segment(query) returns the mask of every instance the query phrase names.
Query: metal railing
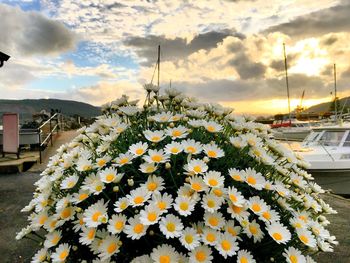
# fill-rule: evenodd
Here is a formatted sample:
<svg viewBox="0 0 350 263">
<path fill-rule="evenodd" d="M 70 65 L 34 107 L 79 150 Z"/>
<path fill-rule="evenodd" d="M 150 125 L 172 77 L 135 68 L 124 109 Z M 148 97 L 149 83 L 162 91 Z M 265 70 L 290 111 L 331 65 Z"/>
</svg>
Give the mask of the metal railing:
<svg viewBox="0 0 350 263">
<path fill-rule="evenodd" d="M 53 115 L 38 128 L 39 144 L 39 153 L 40 163 L 42 163 L 42 158 L 43 146 L 47 145 L 48 142 L 50 142 L 50 145 L 53 146 L 53 136 L 54 132 L 58 133 L 59 130 L 63 130 L 64 129 L 63 120 L 63 115 L 58 113 L 56 113 Z M 48 132 L 45 133 L 43 129 L 49 126 Z"/>
</svg>

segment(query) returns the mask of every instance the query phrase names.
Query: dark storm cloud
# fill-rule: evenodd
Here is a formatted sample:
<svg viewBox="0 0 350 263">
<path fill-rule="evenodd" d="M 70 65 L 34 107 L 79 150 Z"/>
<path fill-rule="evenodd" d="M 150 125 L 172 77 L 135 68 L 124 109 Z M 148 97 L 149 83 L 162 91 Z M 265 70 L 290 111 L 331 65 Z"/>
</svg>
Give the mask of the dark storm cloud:
<svg viewBox="0 0 350 263">
<path fill-rule="evenodd" d="M 0 41 L 0 50 L 9 52 L 10 54 L 17 53 L 25 55 L 41 54 L 45 55 L 50 54 L 57 54 L 74 48 L 77 36 L 61 23 L 47 18 L 36 12 L 25 12 L 17 7 L 12 7 L 4 4 L 0 4 L 0 30 L 1 34 Z"/>
<path fill-rule="evenodd" d="M 272 79 L 258 80 L 254 79 L 246 80 L 209 80 L 199 83 L 181 82 L 173 83 L 173 86 L 180 89 L 193 96 L 209 101 L 228 101 L 253 100 L 277 98 L 286 98 L 285 78 L 270 78 Z M 298 98 L 299 99 L 304 89 L 306 98 L 318 98 L 328 96 L 332 87 L 322 81 L 321 77 L 312 76 L 308 76 L 301 74 L 294 74 L 289 77 L 291 97 Z"/>
<path fill-rule="evenodd" d="M 326 46 L 330 46 L 334 44 L 334 43 L 338 41 L 338 38 L 335 36 L 332 35 L 322 41 L 321 44 Z"/>
<path fill-rule="evenodd" d="M 278 25 L 268 28 L 265 32 L 269 33 L 278 31 L 294 37 L 300 37 L 317 36 L 325 34 L 332 32 L 350 32 L 350 6 L 349 1 L 344 1 L 344 4 L 320 10 L 306 15 L 300 16 L 293 20 L 289 22 Z"/>
<path fill-rule="evenodd" d="M 202 49 L 207 50 L 216 47 L 217 44 L 223 41 L 223 39 L 229 36 L 234 36 L 241 39 L 245 37 L 238 33 L 233 30 L 224 30 L 222 31 L 213 31 L 205 33 L 200 34 L 194 37 L 190 43 L 186 43 L 186 39 L 178 37 L 174 39 L 169 39 L 164 36 L 158 36 L 152 35 L 145 37 L 131 37 L 127 39 L 124 43 L 128 46 L 136 48 L 136 52 L 139 57 L 146 59 L 146 62 L 142 64 L 149 66 L 156 60 L 157 54 L 157 47 L 160 43 L 162 50 L 162 60 L 176 60 L 185 58 L 191 54 Z"/>
<path fill-rule="evenodd" d="M 284 60 L 282 58 L 278 60 L 272 60 L 269 66 L 275 70 L 279 72 L 285 70 Z M 299 57 L 299 55 L 297 54 L 290 54 L 287 56 L 287 60 L 288 66 L 289 67 L 293 66 Z"/>
<path fill-rule="evenodd" d="M 259 62 L 255 62 L 250 59 L 245 53 L 240 53 L 233 59 L 229 61 L 229 65 L 233 66 L 239 75 L 241 79 L 244 79 L 259 78 L 263 77 L 266 70 L 266 66 L 263 64 Z"/>
</svg>

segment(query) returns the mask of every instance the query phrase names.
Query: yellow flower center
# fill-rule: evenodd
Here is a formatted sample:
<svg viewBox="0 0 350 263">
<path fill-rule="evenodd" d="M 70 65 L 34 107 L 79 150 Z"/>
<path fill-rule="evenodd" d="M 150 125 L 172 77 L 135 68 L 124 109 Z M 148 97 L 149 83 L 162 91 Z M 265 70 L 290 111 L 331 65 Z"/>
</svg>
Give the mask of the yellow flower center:
<svg viewBox="0 0 350 263">
<path fill-rule="evenodd" d="M 100 159 L 97 163 L 100 167 L 104 166 L 106 164 L 106 160 L 102 159 Z"/>
<path fill-rule="evenodd" d="M 151 139 L 151 141 L 156 142 L 157 142 L 161 139 L 160 138 L 159 136 L 153 136 Z"/>
<path fill-rule="evenodd" d="M 232 205 L 231 208 L 235 213 L 239 214 L 242 210 L 242 208 L 234 205 Z"/>
<path fill-rule="evenodd" d="M 229 197 L 232 202 L 237 202 L 237 198 L 234 194 L 230 194 Z"/>
<path fill-rule="evenodd" d="M 182 135 L 182 132 L 179 130 L 175 130 L 172 132 L 172 136 L 174 137 L 178 137 Z"/>
<path fill-rule="evenodd" d="M 212 233 L 208 233 L 206 237 L 207 241 L 211 242 L 215 242 L 216 240 L 216 236 Z"/>
<path fill-rule="evenodd" d="M 44 216 L 41 216 L 39 220 L 39 224 L 42 225 L 45 223 L 48 218 L 46 215 L 42 215 Z"/>
<path fill-rule="evenodd" d="M 124 222 L 122 221 L 117 221 L 115 224 L 115 229 L 119 230 L 118 231 L 122 230 L 122 229 L 124 226 Z"/>
<path fill-rule="evenodd" d="M 225 240 L 224 239 L 221 243 L 222 248 L 226 251 L 230 250 L 231 248 L 231 243 L 229 241 Z"/>
<path fill-rule="evenodd" d="M 135 151 L 137 155 L 140 155 L 144 153 L 144 150 L 140 148 Z"/>
<path fill-rule="evenodd" d="M 106 177 L 106 181 L 111 182 L 115 179 L 115 175 L 113 174 L 108 174 Z"/>
<path fill-rule="evenodd" d="M 120 159 L 119 163 L 121 164 L 125 164 L 129 162 L 129 159 L 125 157 L 125 158 Z"/>
<path fill-rule="evenodd" d="M 289 256 L 290 261 L 293 263 L 298 263 L 298 259 L 297 256 L 293 255 Z"/>
<path fill-rule="evenodd" d="M 188 146 L 187 149 L 187 151 L 191 153 L 195 153 L 196 150 L 195 147 L 191 146 Z"/>
<path fill-rule="evenodd" d="M 134 202 L 135 204 L 139 204 L 143 203 L 144 199 L 142 196 L 138 196 L 134 198 Z"/>
<path fill-rule="evenodd" d="M 243 256 L 242 256 L 240 260 L 240 263 L 249 263 L 247 258 Z"/>
<path fill-rule="evenodd" d="M 92 220 L 95 222 L 97 222 L 99 218 L 102 214 L 102 213 L 98 211 L 94 213 L 92 217 Z"/>
<path fill-rule="evenodd" d="M 193 236 L 191 235 L 186 235 L 185 237 L 185 241 L 189 244 L 191 244 L 193 241 Z"/>
<path fill-rule="evenodd" d="M 264 211 L 262 215 L 265 219 L 270 220 L 271 218 L 271 213 L 270 215 L 269 211 L 265 211 L 265 213 Z"/>
<path fill-rule="evenodd" d="M 150 166 L 147 167 L 146 170 L 147 173 L 152 173 L 155 169 L 155 167 L 154 167 L 150 165 Z"/>
<path fill-rule="evenodd" d="M 60 259 L 63 260 L 68 256 L 68 252 L 69 251 L 65 250 L 61 252 L 59 256 Z"/>
<path fill-rule="evenodd" d="M 215 202 L 213 200 L 209 200 L 207 201 L 207 205 L 210 209 L 211 208 L 215 207 Z"/>
<path fill-rule="evenodd" d="M 302 242 L 304 243 L 308 243 L 309 241 L 309 239 L 304 235 L 302 235 L 299 237 Z"/>
<path fill-rule="evenodd" d="M 255 235 L 256 235 L 258 231 L 257 227 L 253 225 L 249 225 L 249 229 L 252 234 Z"/>
<path fill-rule="evenodd" d="M 80 201 L 84 200 L 89 196 L 87 195 L 89 194 L 83 193 L 79 195 L 79 199 Z"/>
<path fill-rule="evenodd" d="M 84 165 L 83 167 L 83 171 L 87 171 L 91 169 L 93 167 L 90 165 Z"/>
<path fill-rule="evenodd" d="M 71 210 L 69 208 L 65 208 L 61 213 L 61 218 L 65 219 L 71 216 Z"/>
<path fill-rule="evenodd" d="M 157 214 L 154 212 L 152 212 L 148 214 L 148 217 L 147 217 L 150 222 L 154 222 L 157 218 Z"/>
<path fill-rule="evenodd" d="M 170 258 L 171 257 L 167 255 L 163 255 L 159 257 L 159 262 L 162 263 L 170 263 L 171 262 Z"/>
<path fill-rule="evenodd" d="M 188 210 L 189 206 L 188 203 L 184 202 L 182 202 L 179 207 L 180 207 L 180 209 L 184 211 Z"/>
<path fill-rule="evenodd" d="M 134 227 L 134 232 L 138 234 L 139 234 L 143 231 L 144 227 L 143 225 L 139 223 L 138 225 L 137 223 Z"/>
<path fill-rule="evenodd" d="M 214 217 L 210 217 L 208 221 L 210 225 L 216 227 L 219 223 L 219 222 L 218 218 Z"/>
<path fill-rule="evenodd" d="M 207 155 L 212 158 L 216 158 L 217 157 L 217 153 L 215 151 L 211 150 L 209 151 L 208 151 Z"/>
<path fill-rule="evenodd" d="M 201 191 L 202 189 L 202 187 L 200 183 L 197 183 L 195 182 L 191 184 L 193 190 L 194 189 L 196 191 Z"/>
<path fill-rule="evenodd" d="M 273 235 L 272 235 L 274 239 L 278 241 L 282 240 L 282 235 L 279 233 L 273 233 Z"/>
<path fill-rule="evenodd" d="M 172 222 L 168 222 L 170 223 L 167 223 L 166 227 L 169 232 L 174 232 L 176 228 L 175 224 Z"/>
<path fill-rule="evenodd" d="M 179 152 L 179 149 L 177 147 L 173 147 L 171 150 L 172 154 L 173 152 L 174 154 Z"/>
<path fill-rule="evenodd" d="M 147 187 L 149 191 L 153 191 L 156 190 L 158 185 L 156 184 L 158 183 L 153 182 L 149 182 L 151 183 L 148 183 Z"/>
<path fill-rule="evenodd" d="M 214 132 L 215 131 L 215 127 L 211 125 L 209 125 L 208 127 L 207 125 L 207 130 L 210 132 Z"/>
<path fill-rule="evenodd" d="M 213 192 L 217 197 L 221 197 L 223 193 L 220 189 L 214 189 Z"/>
<path fill-rule="evenodd" d="M 237 236 L 237 234 L 235 230 L 233 229 L 235 228 L 229 227 L 228 226 L 227 231 L 233 236 Z"/>
<path fill-rule="evenodd" d="M 102 189 L 102 185 L 97 185 L 95 188 L 96 191 L 100 192 Z"/>
<path fill-rule="evenodd" d="M 55 235 L 51 242 L 53 245 L 56 245 L 60 239 L 60 236 L 56 235 L 56 237 Z"/>
<path fill-rule="evenodd" d="M 250 176 L 248 176 L 247 181 L 249 184 L 254 185 L 256 184 L 256 179 L 254 177 Z"/>
<path fill-rule="evenodd" d="M 242 181 L 242 179 L 240 175 L 239 174 L 235 174 L 231 176 L 234 180 L 238 181 Z"/>
<path fill-rule="evenodd" d="M 198 165 L 193 167 L 194 172 L 199 173 L 202 171 L 201 166 Z"/>
<path fill-rule="evenodd" d="M 166 203 L 164 201 L 160 201 L 159 203 L 158 201 L 158 207 L 160 210 L 164 210 L 166 207 Z"/>
<path fill-rule="evenodd" d="M 87 239 L 91 239 L 90 240 L 94 238 L 95 233 L 95 229 L 91 229 L 88 233 L 87 237 L 89 238 Z"/>
<path fill-rule="evenodd" d="M 261 210 L 261 206 L 259 204 L 255 203 L 252 205 L 253 212 L 254 211 L 255 212 L 259 212 Z"/>
<path fill-rule="evenodd" d="M 162 161 L 163 157 L 160 155 L 154 155 L 151 157 L 152 161 L 157 162 L 158 162 Z"/>
<path fill-rule="evenodd" d="M 207 257 L 205 252 L 201 251 L 198 251 L 195 256 L 197 260 L 197 261 L 201 262 L 205 261 Z"/>
<path fill-rule="evenodd" d="M 218 185 L 218 181 L 215 179 L 209 179 L 208 182 L 210 186 L 214 187 Z"/>
<path fill-rule="evenodd" d="M 122 202 L 121 204 L 120 202 L 120 208 L 123 210 L 127 208 L 127 203 L 126 202 Z"/>
<path fill-rule="evenodd" d="M 110 255 L 111 254 L 116 251 L 117 247 L 117 244 L 114 242 L 112 243 L 108 246 L 107 251 Z"/>
<path fill-rule="evenodd" d="M 75 182 L 73 181 L 69 181 L 67 186 L 69 187 L 67 188 L 72 188 L 75 184 Z"/>
</svg>

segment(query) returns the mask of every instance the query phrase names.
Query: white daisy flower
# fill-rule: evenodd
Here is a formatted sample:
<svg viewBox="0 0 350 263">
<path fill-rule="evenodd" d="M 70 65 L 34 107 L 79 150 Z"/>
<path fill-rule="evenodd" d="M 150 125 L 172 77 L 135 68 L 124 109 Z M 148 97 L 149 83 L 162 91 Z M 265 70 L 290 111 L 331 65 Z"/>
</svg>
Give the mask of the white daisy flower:
<svg viewBox="0 0 350 263">
<path fill-rule="evenodd" d="M 115 165 L 121 167 L 127 164 L 130 164 L 135 155 L 131 153 L 122 153 L 121 155 L 120 153 L 118 157 L 114 159 L 114 162 L 117 164 Z"/>
<path fill-rule="evenodd" d="M 38 263 L 46 261 L 48 255 L 47 251 L 48 252 L 46 248 L 40 248 L 42 249 L 38 250 L 31 260 L 31 263 Z"/>
<path fill-rule="evenodd" d="M 124 107 L 119 107 L 119 110 L 123 112 L 125 115 L 129 116 L 133 116 L 137 114 L 137 113 L 141 111 L 138 107 L 134 106 L 122 106 Z"/>
<path fill-rule="evenodd" d="M 250 209 L 251 210 L 256 214 L 260 215 L 262 212 L 267 210 L 267 205 L 264 200 L 260 199 L 260 197 L 256 196 L 252 196 L 254 197 L 250 197 L 248 201 L 248 205 Z"/>
<path fill-rule="evenodd" d="M 306 263 L 306 259 L 305 258 L 299 250 L 293 247 L 288 247 L 290 248 L 285 249 L 283 255 L 286 259 L 287 263 Z"/>
<path fill-rule="evenodd" d="M 245 175 L 245 182 L 249 185 L 258 190 L 259 190 L 263 189 L 265 184 L 265 180 L 263 176 L 261 174 L 250 168 L 248 168 L 244 170 Z"/>
<path fill-rule="evenodd" d="M 269 206 L 266 206 L 259 215 L 259 218 L 264 221 L 267 222 L 271 223 L 274 222 L 278 222 L 280 220 L 280 216 L 277 211 L 276 211 Z"/>
<path fill-rule="evenodd" d="M 158 193 L 153 195 L 150 204 L 157 206 L 160 211 L 162 214 L 168 211 L 169 208 L 171 208 L 173 200 L 172 196 L 166 193 L 165 193 L 162 195 Z"/>
<path fill-rule="evenodd" d="M 144 154 L 147 150 L 148 148 L 148 144 L 146 143 L 139 142 L 130 146 L 128 151 L 132 154 L 136 156 L 140 156 Z"/>
<path fill-rule="evenodd" d="M 126 197 L 128 198 L 130 205 L 134 207 L 141 206 L 150 198 L 150 192 L 148 192 L 145 188 L 139 187 L 139 188 L 132 190 Z"/>
<path fill-rule="evenodd" d="M 152 262 L 157 263 L 178 263 L 179 261 L 179 255 L 172 246 L 165 244 L 161 245 L 157 246 L 159 247 L 153 249 L 151 255 Z"/>
<path fill-rule="evenodd" d="M 164 131 L 160 130 L 153 131 L 149 130 L 147 130 L 143 132 L 144 135 L 147 140 L 155 143 L 162 141 L 165 138 Z"/>
<path fill-rule="evenodd" d="M 98 158 L 96 160 L 96 167 L 101 168 L 105 166 L 106 164 L 110 162 L 112 158 L 110 156 L 106 155 L 104 157 Z"/>
<path fill-rule="evenodd" d="M 194 191 L 199 192 L 206 191 L 208 189 L 207 185 L 206 185 L 201 177 L 197 176 L 193 176 L 189 178 L 189 183 L 191 187 Z"/>
<path fill-rule="evenodd" d="M 173 140 L 178 139 L 185 138 L 188 134 L 188 129 L 186 127 L 179 125 L 181 126 L 178 126 L 173 128 L 169 128 L 165 131 L 168 136 L 170 136 Z"/>
<path fill-rule="evenodd" d="M 237 238 L 240 239 L 239 234 L 241 233 L 241 229 L 243 229 L 239 226 L 236 226 L 234 220 L 230 220 L 226 221 L 224 228 L 225 232 L 226 232 L 232 235 L 232 236 Z"/>
<path fill-rule="evenodd" d="M 113 167 L 109 167 L 101 171 L 99 171 L 100 180 L 105 183 L 108 184 L 113 182 L 114 183 L 119 183 L 122 178 L 124 174 L 119 173 L 118 175 L 117 170 L 117 169 Z"/>
<path fill-rule="evenodd" d="M 228 233 L 221 233 L 217 242 L 216 248 L 219 252 L 225 259 L 228 257 L 230 257 L 236 254 L 236 253 L 239 249 L 238 244 L 235 237 Z"/>
<path fill-rule="evenodd" d="M 186 216 L 190 215 L 193 211 L 196 203 L 189 197 L 182 196 L 178 196 L 175 200 L 174 209 L 181 215 L 186 217 Z"/>
<path fill-rule="evenodd" d="M 170 121 L 175 122 L 180 120 L 185 116 L 182 114 L 176 114 L 170 118 Z"/>
<path fill-rule="evenodd" d="M 192 263 L 208 263 L 212 262 L 213 258 L 212 253 L 212 249 L 207 246 L 201 246 L 197 247 L 192 251 L 189 254 L 189 262 Z"/>
<path fill-rule="evenodd" d="M 222 202 L 223 204 L 223 199 L 219 197 L 218 197 L 214 194 L 207 194 L 202 197 L 202 199 L 201 204 L 203 208 L 207 211 L 211 213 L 213 213 L 218 210 L 221 206 Z"/>
<path fill-rule="evenodd" d="M 153 262 L 150 256 L 148 255 L 142 255 L 144 256 L 140 256 L 133 259 L 130 263 L 153 263 Z"/>
<path fill-rule="evenodd" d="M 115 212 L 119 213 L 123 211 L 127 208 L 129 207 L 130 203 L 128 198 L 127 197 L 123 197 L 119 199 L 118 199 L 114 205 L 115 206 L 114 211 L 117 211 Z"/>
<path fill-rule="evenodd" d="M 72 201 L 72 197 L 69 193 L 67 196 L 63 197 L 59 200 L 57 201 L 56 206 L 56 210 L 60 210 L 70 205 Z"/>
<path fill-rule="evenodd" d="M 186 248 L 191 251 L 192 250 L 198 246 L 200 245 L 200 237 L 196 230 L 194 228 L 188 227 L 183 230 L 181 235 L 179 239 L 182 245 Z"/>
<path fill-rule="evenodd" d="M 74 187 L 78 181 L 79 180 L 79 176 L 77 175 L 74 175 L 70 176 L 66 178 L 61 182 L 60 187 L 62 189 L 70 189 Z"/>
<path fill-rule="evenodd" d="M 208 169 L 208 167 L 206 163 L 202 160 L 198 159 L 192 159 L 194 160 L 190 160 L 184 167 L 184 168 L 187 172 L 190 175 L 201 174 L 205 173 Z"/>
<path fill-rule="evenodd" d="M 206 172 L 203 179 L 206 185 L 207 185 L 210 187 L 222 187 L 224 184 L 224 178 L 225 177 L 221 176 L 221 173 L 216 171 L 209 171 L 207 172 Z"/>
<path fill-rule="evenodd" d="M 159 224 L 159 227 L 161 231 L 166 237 L 167 239 L 171 238 L 178 237 L 181 235 L 181 232 L 183 229 L 184 228 L 180 218 L 177 217 L 171 214 L 169 214 L 164 218 L 162 218 Z"/>
<path fill-rule="evenodd" d="M 142 224 L 140 220 L 140 215 L 137 215 L 128 219 L 127 224 L 124 228 L 124 232 L 127 236 L 127 237 L 133 239 L 131 240 L 139 239 L 146 234 L 146 232 L 148 228 L 148 226 Z"/>
<path fill-rule="evenodd" d="M 271 225 L 267 225 L 266 229 L 271 237 L 279 244 L 286 244 L 291 238 L 291 234 L 287 228 L 281 224 L 279 223 L 272 223 Z"/>
<path fill-rule="evenodd" d="M 201 239 L 205 245 L 215 246 L 216 245 L 219 238 L 220 232 L 216 230 L 209 227 L 205 227 L 202 230 Z"/>
<path fill-rule="evenodd" d="M 51 258 L 52 262 L 56 263 L 65 262 L 67 258 L 69 255 L 71 247 L 66 243 L 62 244 L 56 248 L 55 252 L 51 254 Z"/>
<path fill-rule="evenodd" d="M 216 144 L 205 144 L 207 145 L 203 145 L 203 150 L 208 157 L 211 158 L 220 158 L 224 156 L 225 155 L 223 150 L 219 148 Z"/>
<path fill-rule="evenodd" d="M 52 232 L 47 234 L 46 236 L 46 240 L 44 242 L 44 247 L 46 248 L 50 248 L 56 246 L 61 239 L 62 237 L 61 231 L 54 231 Z"/>
<path fill-rule="evenodd" d="M 76 220 L 72 223 L 74 224 L 73 228 L 74 232 L 78 233 L 79 232 L 80 232 L 85 224 L 83 218 L 83 214 L 81 213 L 77 214 L 76 215 Z"/>
<path fill-rule="evenodd" d="M 230 137 L 230 142 L 235 148 L 240 149 L 241 149 L 247 146 L 247 142 L 245 138 L 241 137 Z"/>
<path fill-rule="evenodd" d="M 244 197 L 236 188 L 232 186 L 233 187 L 229 187 L 228 190 L 227 194 L 230 201 L 236 206 L 242 207 L 247 202 L 244 198 Z"/>
<path fill-rule="evenodd" d="M 245 139 L 245 140 L 250 146 L 255 147 L 262 147 L 263 143 L 261 138 L 257 137 L 258 136 L 252 133 L 248 133 L 248 134 L 241 135 L 241 137 Z"/>
<path fill-rule="evenodd" d="M 140 212 L 140 222 L 144 225 L 151 225 L 155 224 L 160 220 L 161 212 L 157 205 L 149 205 L 145 207 L 145 209 Z"/>
<path fill-rule="evenodd" d="M 202 126 L 203 124 L 203 120 L 191 120 L 187 122 L 189 123 L 188 124 L 193 127 L 196 128 L 198 128 Z"/>
<path fill-rule="evenodd" d="M 244 171 L 242 171 L 232 168 L 231 167 L 228 171 L 228 172 L 232 179 L 238 182 L 242 182 L 245 181 L 245 175 Z"/>
<path fill-rule="evenodd" d="M 172 112 L 168 111 L 169 112 L 164 112 L 158 113 L 153 116 L 150 117 L 154 120 L 154 121 L 162 123 L 169 122 L 172 116 L 173 116 Z"/>
<path fill-rule="evenodd" d="M 223 126 L 213 121 L 204 121 L 203 124 L 204 128 L 211 133 L 215 133 L 220 132 L 223 128 Z"/>
<path fill-rule="evenodd" d="M 155 163 L 146 163 L 148 162 L 141 164 L 139 170 L 143 173 L 149 173 L 147 174 L 155 172 L 157 169 L 157 165 L 156 167 Z"/>
<path fill-rule="evenodd" d="M 83 219 L 87 227 L 96 227 L 103 223 L 106 223 L 108 219 L 107 211 L 107 207 L 108 203 L 104 203 L 103 199 L 101 199 L 94 204 L 90 206 L 84 211 L 83 215 L 84 215 Z"/>
<path fill-rule="evenodd" d="M 72 199 L 71 198 L 72 202 L 72 203 L 77 204 L 85 200 L 89 197 L 89 193 L 90 194 L 88 190 L 81 190 L 83 189 L 79 190 L 79 192 L 73 194 Z"/>
<path fill-rule="evenodd" d="M 107 228 L 110 233 L 113 234 L 118 234 L 122 232 L 124 228 L 125 224 L 127 220 L 127 218 L 125 215 L 119 214 L 115 214 L 117 215 L 114 215 L 109 219 Z"/>
<path fill-rule="evenodd" d="M 67 221 L 73 219 L 75 214 L 75 207 L 69 206 L 70 207 L 66 207 L 62 209 L 56 211 L 57 215 L 62 220 Z"/>
<path fill-rule="evenodd" d="M 105 187 L 104 183 L 100 180 L 100 176 L 98 176 L 94 174 L 91 174 L 87 177 L 86 177 L 81 188 L 84 190 L 88 190 L 89 192 L 94 194 L 97 195 L 101 193 Z"/>
<path fill-rule="evenodd" d="M 109 259 L 111 256 L 119 252 L 120 247 L 119 242 L 120 239 L 116 236 L 112 235 L 109 235 L 103 239 L 101 245 L 100 244 L 99 249 L 100 253 L 99 256 L 102 262 L 103 261 Z"/>
<path fill-rule="evenodd" d="M 299 240 L 307 246 L 313 248 L 317 246 L 317 243 L 315 238 L 310 231 L 300 228 L 302 229 L 297 229 L 297 233 Z"/>
<path fill-rule="evenodd" d="M 198 154 L 202 152 L 202 146 L 200 142 L 196 142 L 196 141 L 192 139 L 188 139 L 181 142 L 184 150 L 184 152 L 194 155 L 194 154 Z"/>
<path fill-rule="evenodd" d="M 308 225 L 306 222 L 299 218 L 295 217 L 289 220 L 291 226 L 296 229 L 301 229 L 301 228 L 305 229 L 309 226 Z"/>
<path fill-rule="evenodd" d="M 205 212 L 204 217 L 205 225 L 206 225 L 214 229 L 219 229 L 224 226 L 225 222 L 225 220 L 222 214 L 223 213 L 217 212 L 213 213 Z"/>
<path fill-rule="evenodd" d="M 176 155 L 183 151 L 183 145 L 179 142 L 173 142 L 171 143 L 166 145 L 164 151 L 166 152 L 164 153 Z"/>
<path fill-rule="evenodd" d="M 149 150 L 147 155 L 142 158 L 148 163 L 164 163 L 168 161 L 170 156 L 169 154 L 165 154 L 163 150 Z"/>
<path fill-rule="evenodd" d="M 83 231 L 78 234 L 80 235 L 79 242 L 84 245 L 88 245 L 92 243 L 94 241 L 96 233 L 97 228 L 93 227 L 91 228 L 83 227 L 82 230 Z"/>
<path fill-rule="evenodd" d="M 247 211 L 247 205 L 239 206 L 235 206 L 237 205 L 232 204 L 232 202 L 229 202 L 228 204 L 227 211 L 231 216 L 233 218 L 237 219 L 237 220 L 245 218 L 249 218 L 247 217 L 251 214 Z"/>
<path fill-rule="evenodd" d="M 261 229 L 260 225 L 257 223 L 256 222 L 255 218 L 252 222 L 249 222 L 247 226 L 243 228 L 243 230 L 249 238 L 253 237 L 254 243 L 259 242 L 261 241 L 264 236 L 264 234 L 262 230 Z"/>
<path fill-rule="evenodd" d="M 163 178 L 155 176 L 156 175 L 149 175 L 147 181 L 141 186 L 143 187 L 148 191 L 154 193 L 158 193 L 164 189 L 164 183 L 165 185 Z"/>
<path fill-rule="evenodd" d="M 237 263 L 256 263 L 256 261 L 253 257 L 251 253 L 252 252 L 250 252 L 246 250 L 239 250 L 237 254 Z"/>
<path fill-rule="evenodd" d="M 93 169 L 93 165 L 91 160 L 83 158 L 81 158 L 77 161 L 76 165 L 78 166 L 76 167 L 78 171 L 84 172 L 89 171 L 92 169 Z"/>
</svg>

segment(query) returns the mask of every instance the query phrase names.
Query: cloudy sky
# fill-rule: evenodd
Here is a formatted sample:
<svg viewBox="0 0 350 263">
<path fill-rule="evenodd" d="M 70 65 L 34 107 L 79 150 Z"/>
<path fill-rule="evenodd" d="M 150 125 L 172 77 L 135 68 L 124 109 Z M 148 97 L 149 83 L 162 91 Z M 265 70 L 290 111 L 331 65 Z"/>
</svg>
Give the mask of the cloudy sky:
<svg viewBox="0 0 350 263">
<path fill-rule="evenodd" d="M 0 70 L 0 98 L 11 99 L 34 98 L 56 98 L 76 100 L 100 105 L 125 93 L 134 98 L 143 97 L 142 85 L 151 80 L 157 55 L 157 45 L 161 44 L 161 87 L 168 87 L 171 79 L 173 86 L 203 101 L 215 101 L 235 108 L 237 112 L 260 114 L 284 112 L 287 108 L 283 61 L 282 43 L 286 43 L 289 66 L 292 107 L 298 103 L 303 90 L 305 90 L 305 106 L 330 100 L 333 87 L 333 63 L 337 64 L 338 89 L 340 97 L 350 95 L 350 0 L 155 0 L 140 1 L 90 0 L 77 1 L 61 0 L 0 0 L 0 51 L 10 54 L 11 58 Z"/>
</svg>

